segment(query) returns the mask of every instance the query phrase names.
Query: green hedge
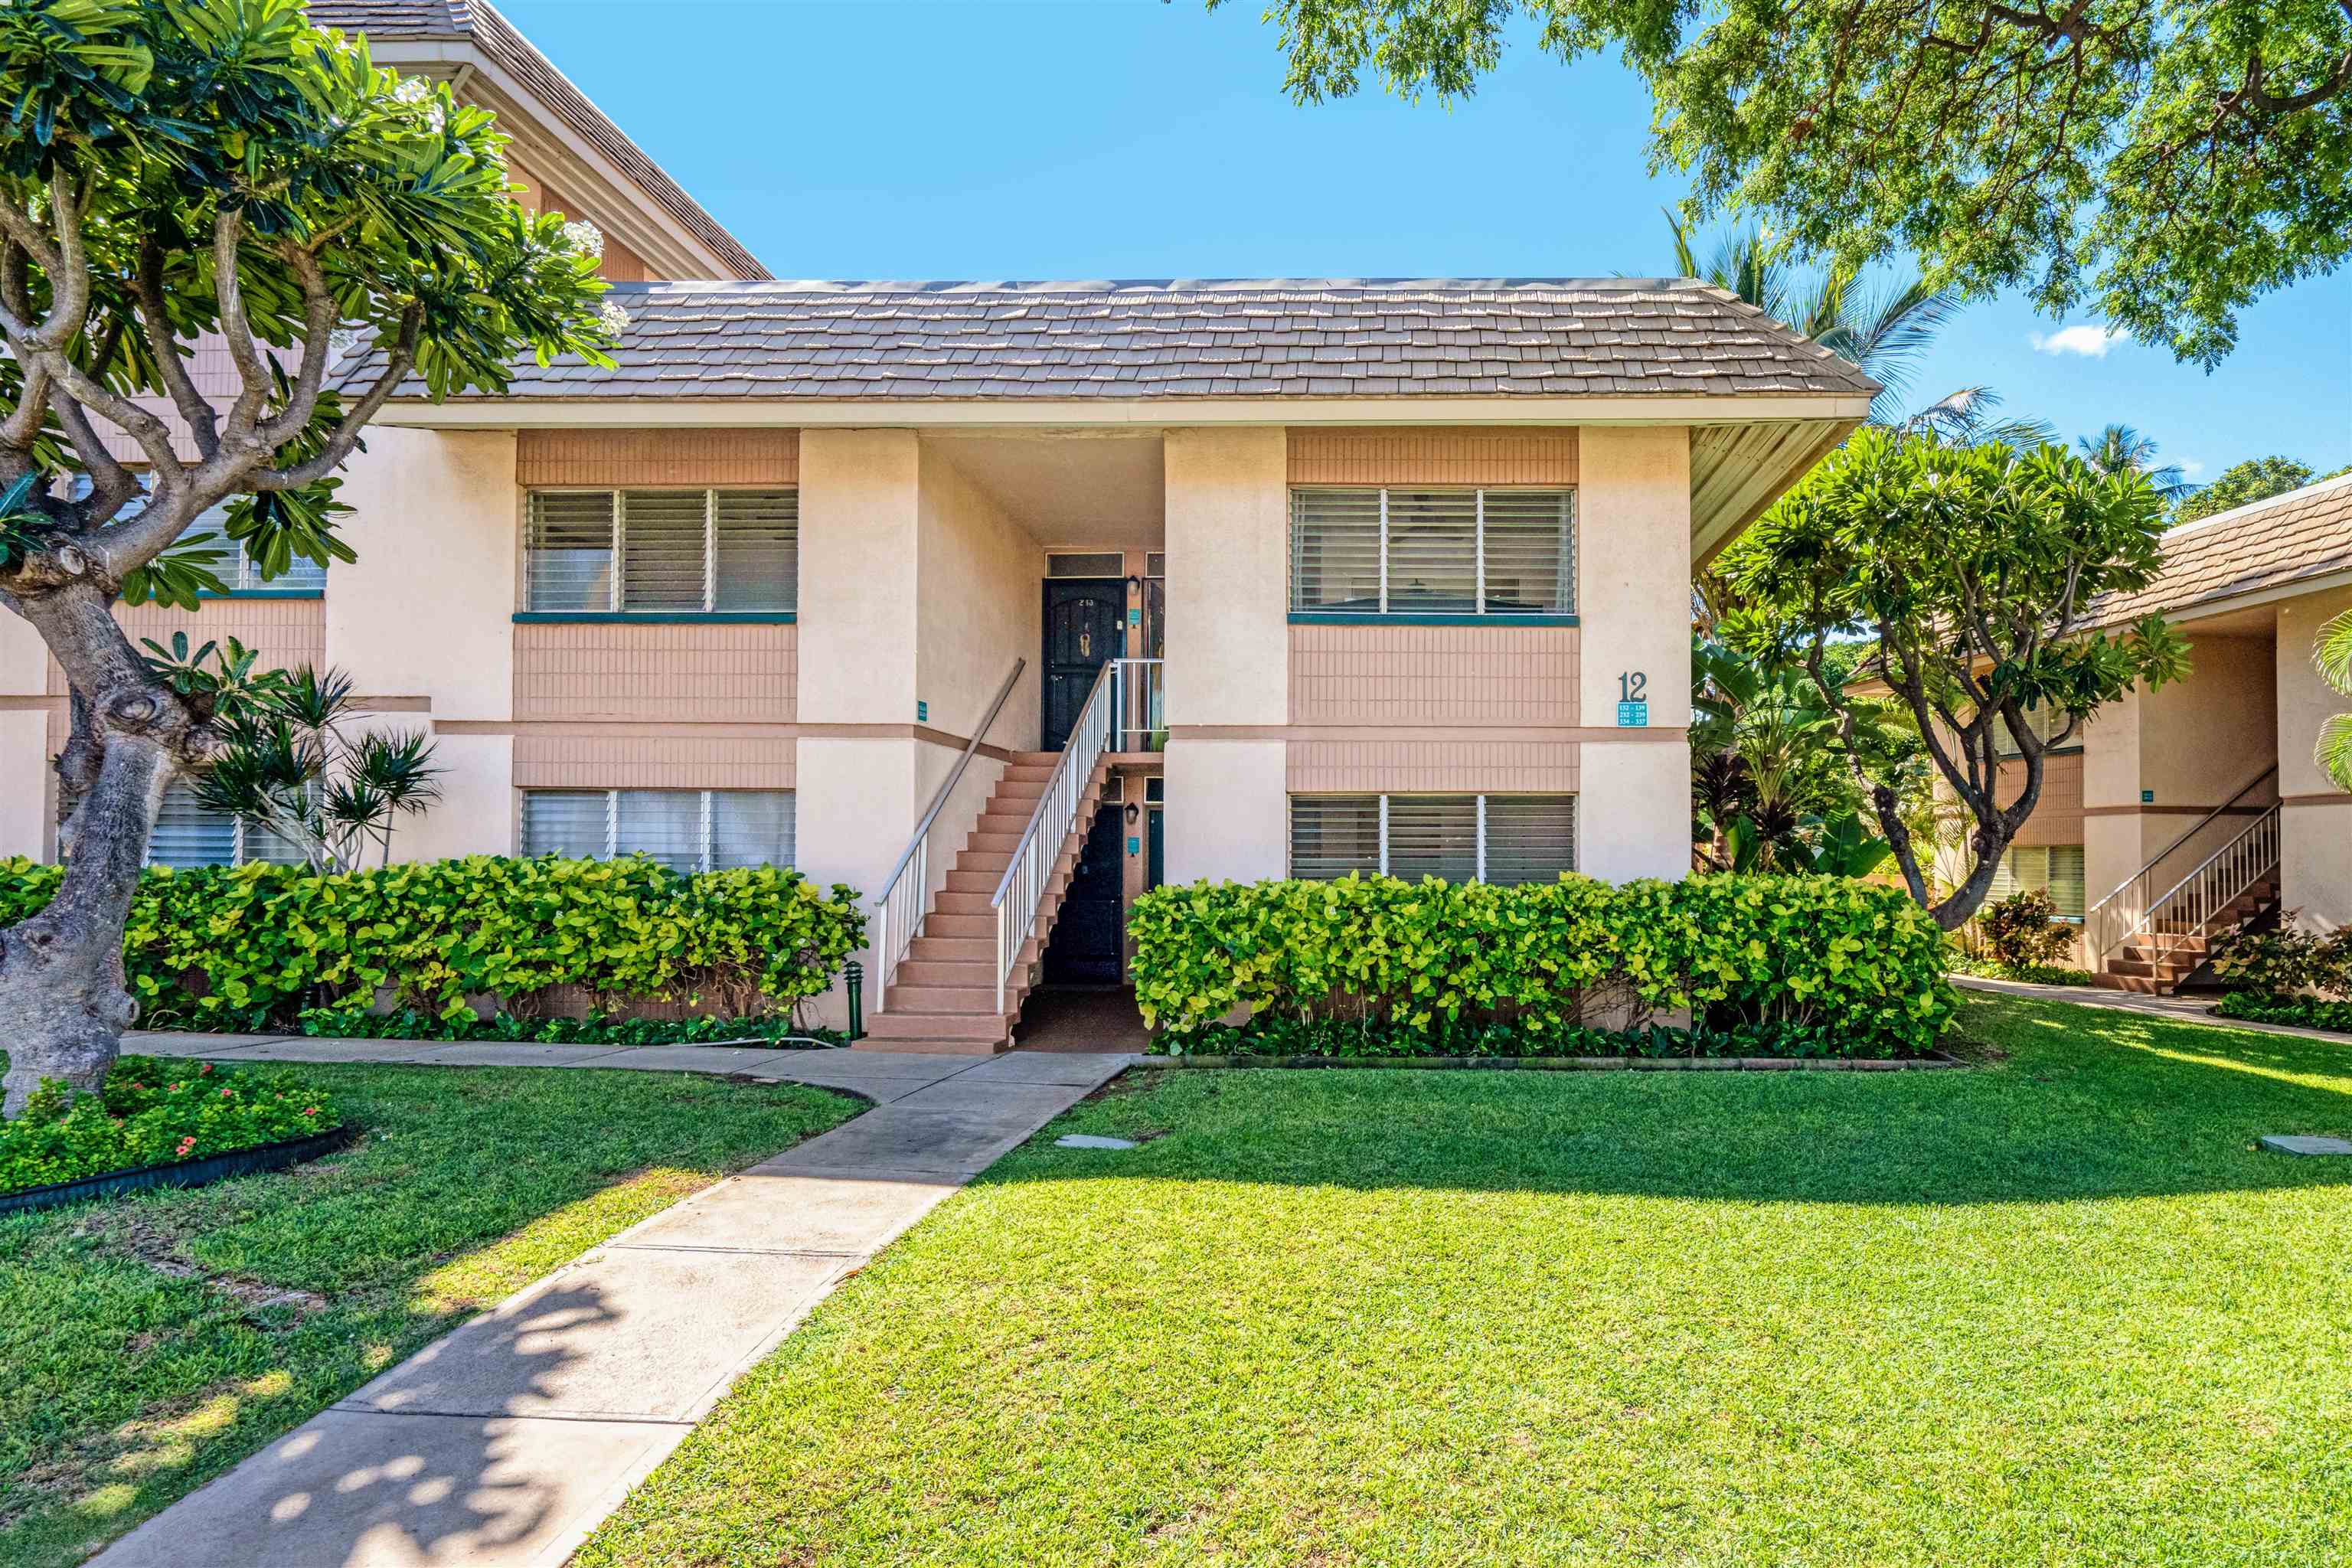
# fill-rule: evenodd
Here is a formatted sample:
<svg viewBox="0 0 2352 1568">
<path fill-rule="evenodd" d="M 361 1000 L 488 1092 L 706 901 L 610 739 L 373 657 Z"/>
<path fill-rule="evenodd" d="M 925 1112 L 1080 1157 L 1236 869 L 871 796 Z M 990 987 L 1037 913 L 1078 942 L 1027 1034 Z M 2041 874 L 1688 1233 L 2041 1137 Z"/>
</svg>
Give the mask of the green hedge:
<svg viewBox="0 0 2352 1568">
<path fill-rule="evenodd" d="M 0 1195 L 80 1178 L 216 1155 L 309 1136 L 341 1126 L 341 1113 L 327 1091 L 285 1069 L 216 1073 L 211 1063 L 126 1057 L 111 1064 L 101 1096 L 68 1097 L 57 1080 L 47 1080 L 32 1095 L 22 1115 L 0 1124 Z"/>
<path fill-rule="evenodd" d="M 1264 1029 L 1292 1037 L 1305 1025 L 1327 1043 L 1352 1030 L 1372 1054 L 1580 1054 L 1592 1048 L 1596 1024 L 1633 1028 L 1628 1049 L 1654 1049 L 1651 1017 L 1689 1007 L 1702 1050 L 1736 1043 L 1741 1054 L 1890 1057 L 1930 1052 L 1958 1005 L 1946 978 L 1947 938 L 1926 911 L 1899 891 L 1830 877 L 1722 876 L 1612 885 L 1583 877 L 1512 888 L 1351 876 L 1336 881 L 1170 886 L 1144 895 L 1132 914 L 1138 1000 L 1148 1022 L 1166 1027 L 1178 1047 L 1239 1005 Z"/>
<path fill-rule="evenodd" d="M 682 875 L 639 858 L 607 861 L 478 857 L 320 877 L 299 868 L 261 865 L 147 872 L 126 924 L 126 971 L 150 1026 L 292 1028 L 305 1006 L 369 1007 L 385 989 L 395 1005 L 454 1018 L 469 1011 L 467 997 L 487 994 L 520 1011 L 545 987 L 581 987 L 601 1011 L 634 1001 L 688 1001 L 732 1016 L 818 994 L 863 941 L 865 915 L 856 891 L 837 885 L 826 895 L 795 871 L 766 868 Z M 0 926 L 45 907 L 62 872 L 22 858 L 0 862 Z"/>
</svg>

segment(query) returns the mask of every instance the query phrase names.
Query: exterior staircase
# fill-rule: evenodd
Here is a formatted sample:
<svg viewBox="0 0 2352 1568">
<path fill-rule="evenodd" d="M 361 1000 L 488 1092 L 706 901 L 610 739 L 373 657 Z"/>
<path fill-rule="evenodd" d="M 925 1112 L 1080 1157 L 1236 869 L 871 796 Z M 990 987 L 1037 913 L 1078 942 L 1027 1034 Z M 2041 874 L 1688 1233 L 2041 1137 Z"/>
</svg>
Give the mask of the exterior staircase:
<svg viewBox="0 0 2352 1568">
<path fill-rule="evenodd" d="M 2158 918 L 2129 937 L 2093 978 L 2093 984 L 2102 988 L 2159 994 L 2172 994 L 2206 964 L 2218 940 L 2276 910 L 2280 893 L 2274 868 L 2216 911 L 2204 929 L 2192 929 L 2190 921 Z"/>
<path fill-rule="evenodd" d="M 982 814 L 978 816 L 883 994 L 881 1008 L 867 1019 L 863 1049 L 986 1055 L 1008 1047 L 1023 1000 L 1036 983 L 1045 946 L 1109 775 L 1108 762 L 1097 761 L 1082 786 L 1074 817 L 1067 825 L 1040 822 L 1040 832 L 1058 838 L 1035 917 L 1005 976 L 1000 1007 L 996 969 L 999 953 L 998 911 L 992 901 L 1063 758 L 1061 752 L 1014 752 Z"/>
<path fill-rule="evenodd" d="M 2086 912 L 2085 934 L 2095 985 L 2110 989 L 2170 995 L 2203 969 L 2219 940 L 2275 912 L 2281 897 L 2279 805 L 2271 804 L 2186 874 L 2157 892 L 2156 870 L 2174 850 L 2275 773 L 2274 765 L 2163 850 L 2137 875 Z"/>
</svg>

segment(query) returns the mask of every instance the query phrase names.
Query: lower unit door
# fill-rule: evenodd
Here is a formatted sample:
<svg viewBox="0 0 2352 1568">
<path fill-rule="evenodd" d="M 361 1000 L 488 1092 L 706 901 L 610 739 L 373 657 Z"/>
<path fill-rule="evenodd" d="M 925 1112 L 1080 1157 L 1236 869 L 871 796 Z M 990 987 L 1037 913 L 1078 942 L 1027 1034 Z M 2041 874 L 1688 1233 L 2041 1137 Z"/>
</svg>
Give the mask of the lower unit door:
<svg viewBox="0 0 2352 1568">
<path fill-rule="evenodd" d="M 1045 979 L 1047 984 L 1116 984 L 1122 978 L 1122 807 L 1114 804 L 1102 805 L 1088 834 L 1045 954 Z"/>
</svg>

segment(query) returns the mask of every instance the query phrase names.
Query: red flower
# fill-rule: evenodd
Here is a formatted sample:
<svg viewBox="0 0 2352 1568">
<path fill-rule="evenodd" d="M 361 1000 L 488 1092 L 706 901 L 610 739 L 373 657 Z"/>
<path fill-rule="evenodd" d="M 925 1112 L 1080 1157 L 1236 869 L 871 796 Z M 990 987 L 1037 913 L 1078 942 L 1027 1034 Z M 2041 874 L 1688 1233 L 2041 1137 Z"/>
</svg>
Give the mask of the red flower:
<svg viewBox="0 0 2352 1568">
<path fill-rule="evenodd" d="M 220 1091 L 220 1098 L 230 1098 L 234 1092 L 230 1088 L 224 1087 Z"/>
<path fill-rule="evenodd" d="M 308 1116 L 314 1116 L 320 1113 L 320 1107 L 313 1106 L 304 1109 L 302 1114 Z"/>
<path fill-rule="evenodd" d="M 197 1141 L 194 1135 L 189 1135 L 183 1138 L 176 1151 L 176 1156 L 184 1158 L 191 1152 Z"/>
<path fill-rule="evenodd" d="M 214 1069 L 213 1064 L 209 1063 L 200 1064 L 199 1076 L 209 1075 Z"/>
</svg>

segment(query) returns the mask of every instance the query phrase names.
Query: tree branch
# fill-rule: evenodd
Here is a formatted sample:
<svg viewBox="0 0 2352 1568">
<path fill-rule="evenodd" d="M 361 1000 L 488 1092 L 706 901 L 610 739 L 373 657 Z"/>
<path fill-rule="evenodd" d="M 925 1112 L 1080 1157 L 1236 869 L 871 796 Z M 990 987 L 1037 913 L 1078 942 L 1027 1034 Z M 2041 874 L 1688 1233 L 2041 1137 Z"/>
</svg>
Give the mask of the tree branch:
<svg viewBox="0 0 2352 1568">
<path fill-rule="evenodd" d="M 267 361 L 252 334 L 238 273 L 238 244 L 242 220 L 238 210 L 223 205 L 215 216 L 214 237 L 215 288 L 220 331 L 240 378 L 241 390 L 229 409 L 223 438 L 233 447 L 265 450 L 254 430 L 258 414 L 274 386 Z"/>
<path fill-rule="evenodd" d="M 133 281 L 134 297 L 151 355 L 155 361 L 174 406 L 190 428 L 199 456 L 209 459 L 218 449 L 217 416 L 210 403 L 197 391 L 178 352 L 178 342 L 171 324 L 163 273 L 164 250 L 151 234 L 142 242 Z"/>
<path fill-rule="evenodd" d="M 317 456 L 292 468 L 264 470 L 253 477 L 250 487 L 258 492 L 296 489 L 327 477 L 349 457 L 363 429 L 404 379 L 413 366 L 423 324 L 423 307 L 412 305 L 404 317 L 400 339 L 389 353 L 385 369 L 358 402 L 352 405 Z"/>
</svg>

